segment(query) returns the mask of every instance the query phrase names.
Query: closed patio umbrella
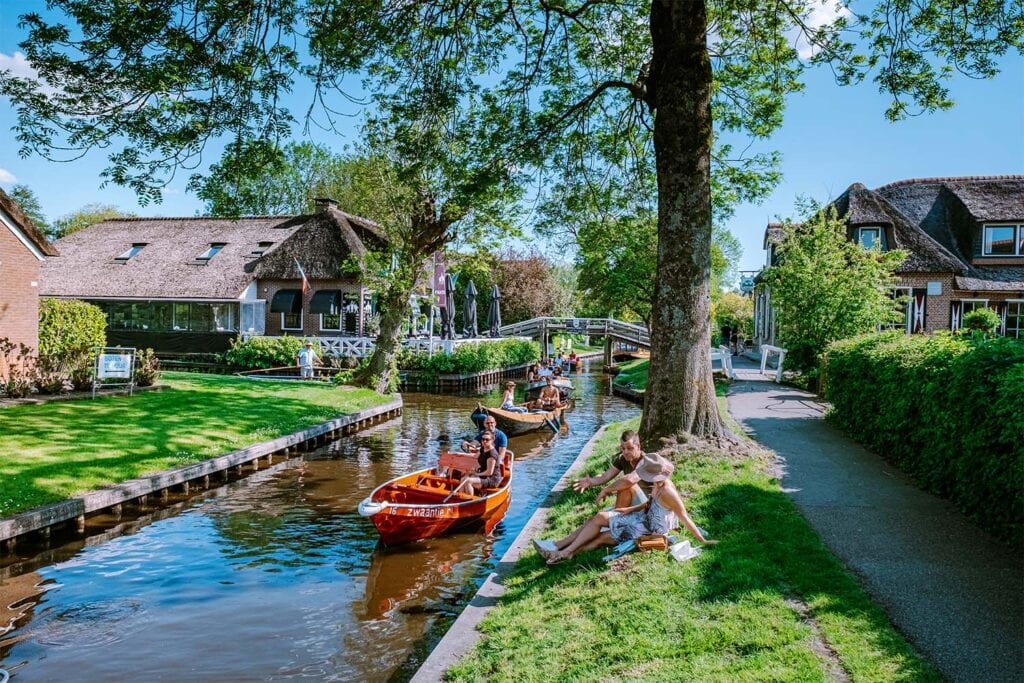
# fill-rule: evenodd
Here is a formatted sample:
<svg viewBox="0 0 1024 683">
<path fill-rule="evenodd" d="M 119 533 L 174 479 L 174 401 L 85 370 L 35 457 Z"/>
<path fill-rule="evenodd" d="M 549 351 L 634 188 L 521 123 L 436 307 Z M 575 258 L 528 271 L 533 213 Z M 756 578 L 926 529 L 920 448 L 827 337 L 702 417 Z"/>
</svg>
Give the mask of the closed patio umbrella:
<svg viewBox="0 0 1024 683">
<path fill-rule="evenodd" d="M 501 327 L 500 292 L 497 284 L 492 286 L 490 294 L 490 300 L 488 308 L 487 321 L 491 337 L 495 338 L 500 336 L 499 328 Z"/>
<path fill-rule="evenodd" d="M 442 309 L 442 337 L 449 340 L 454 339 L 455 335 L 455 298 L 454 283 L 450 274 L 446 274 L 444 287 L 445 289 L 445 305 Z"/>
<path fill-rule="evenodd" d="M 473 338 L 478 336 L 477 309 L 476 303 L 477 291 L 472 280 L 470 280 L 465 292 L 464 307 L 463 311 L 464 323 L 463 336 L 469 338 Z"/>
</svg>

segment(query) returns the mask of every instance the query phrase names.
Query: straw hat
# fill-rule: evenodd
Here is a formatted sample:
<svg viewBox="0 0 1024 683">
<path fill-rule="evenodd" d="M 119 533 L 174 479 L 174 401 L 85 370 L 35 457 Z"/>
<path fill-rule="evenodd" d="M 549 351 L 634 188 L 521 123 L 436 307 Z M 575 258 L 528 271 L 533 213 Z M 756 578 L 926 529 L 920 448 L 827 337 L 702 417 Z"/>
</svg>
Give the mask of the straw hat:
<svg viewBox="0 0 1024 683">
<path fill-rule="evenodd" d="M 670 473 L 674 470 L 674 466 L 666 459 L 656 454 L 643 454 L 637 462 L 634 470 L 640 479 L 649 483 L 654 483 L 666 480 L 670 477 L 666 472 Z"/>
</svg>

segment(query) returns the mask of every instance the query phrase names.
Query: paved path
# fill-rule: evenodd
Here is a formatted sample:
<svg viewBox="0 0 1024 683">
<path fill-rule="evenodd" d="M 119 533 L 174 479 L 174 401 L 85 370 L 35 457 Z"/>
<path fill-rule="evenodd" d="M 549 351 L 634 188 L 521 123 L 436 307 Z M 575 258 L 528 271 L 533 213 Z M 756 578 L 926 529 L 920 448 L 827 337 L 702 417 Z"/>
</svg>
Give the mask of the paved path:
<svg viewBox="0 0 1024 683">
<path fill-rule="evenodd" d="M 1024 563 L 1007 548 L 978 529 L 946 501 L 919 490 L 912 481 L 887 462 L 859 446 L 823 420 L 824 406 L 811 394 L 766 380 L 753 362 L 741 358 L 736 365 L 740 379 L 728 395 L 729 411 L 753 437 L 779 454 L 784 461 L 783 486 L 831 550 L 860 577 L 862 585 L 883 606 L 896 626 L 952 681 L 977 682 L 1024 681 Z"/>
</svg>

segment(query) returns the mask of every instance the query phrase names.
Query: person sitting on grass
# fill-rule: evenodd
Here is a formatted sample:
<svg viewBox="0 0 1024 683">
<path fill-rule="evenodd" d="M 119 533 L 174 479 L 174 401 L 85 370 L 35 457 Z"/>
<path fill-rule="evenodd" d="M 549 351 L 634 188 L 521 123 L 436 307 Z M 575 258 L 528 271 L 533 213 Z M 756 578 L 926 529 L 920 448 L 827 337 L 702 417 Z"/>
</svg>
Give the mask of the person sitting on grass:
<svg viewBox="0 0 1024 683">
<path fill-rule="evenodd" d="M 674 468 L 667 460 L 656 454 L 644 454 L 632 474 L 626 476 L 653 484 L 651 499 L 643 504 L 599 512 L 578 529 L 567 536 L 554 542 L 534 539 L 533 545 L 550 566 L 573 557 L 580 552 L 615 544 L 649 534 L 666 534 L 677 527 L 680 520 L 689 532 L 702 544 L 710 545 L 718 542 L 705 538 L 690 518 L 676 488 L 669 478 Z"/>
<path fill-rule="evenodd" d="M 515 386 L 515 382 L 509 380 L 506 384 L 505 391 L 503 395 L 501 407 L 502 410 L 519 413 L 524 413 L 528 412 L 527 408 L 515 405 L 514 398 Z"/>
<path fill-rule="evenodd" d="M 452 493 L 462 491 L 473 496 L 478 489 L 496 488 L 500 485 L 502 478 L 499 453 L 495 447 L 495 436 L 489 432 L 484 432 L 481 437 L 481 445 L 478 456 L 478 472 L 465 475 Z"/>
<path fill-rule="evenodd" d="M 585 476 L 575 482 L 573 486 L 577 492 L 582 492 L 593 486 L 605 485 L 614 480 L 621 474 L 626 475 L 632 473 L 643 455 L 637 433 L 632 430 L 626 430 L 620 436 L 620 451 L 613 459 L 607 470 L 599 476 Z M 597 496 L 598 503 L 611 494 L 615 495 L 615 508 L 623 508 L 647 502 L 651 486 L 645 482 L 634 483 L 629 481 L 628 486 L 623 484 L 626 480 L 622 479 L 602 489 Z"/>
</svg>

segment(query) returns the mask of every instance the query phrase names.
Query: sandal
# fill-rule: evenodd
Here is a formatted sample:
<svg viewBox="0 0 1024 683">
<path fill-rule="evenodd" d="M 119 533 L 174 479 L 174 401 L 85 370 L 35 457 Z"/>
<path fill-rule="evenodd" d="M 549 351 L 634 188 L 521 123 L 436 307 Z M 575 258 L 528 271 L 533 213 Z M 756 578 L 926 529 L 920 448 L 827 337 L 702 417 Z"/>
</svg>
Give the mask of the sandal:
<svg viewBox="0 0 1024 683">
<path fill-rule="evenodd" d="M 546 558 L 546 564 L 550 566 L 556 565 L 570 558 L 568 555 L 549 554 Z"/>
</svg>

